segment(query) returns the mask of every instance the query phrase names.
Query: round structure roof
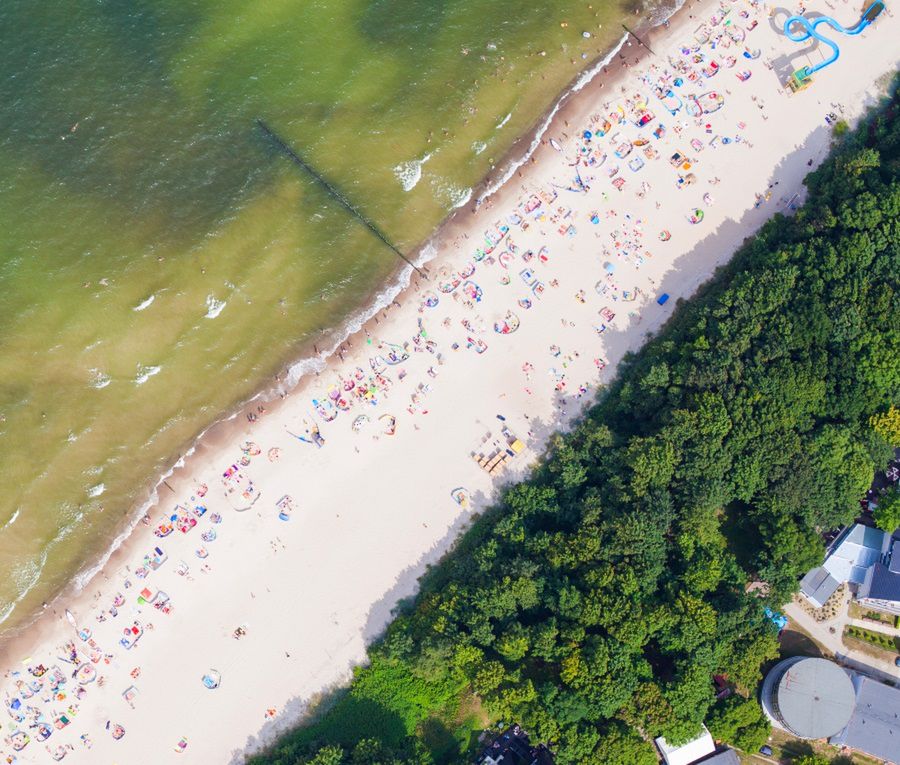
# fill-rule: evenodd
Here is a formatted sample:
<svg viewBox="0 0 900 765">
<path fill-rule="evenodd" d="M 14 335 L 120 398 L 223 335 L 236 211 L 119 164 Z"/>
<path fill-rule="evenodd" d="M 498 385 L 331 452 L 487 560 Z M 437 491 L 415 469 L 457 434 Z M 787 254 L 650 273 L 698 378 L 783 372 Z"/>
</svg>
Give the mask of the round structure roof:
<svg viewBox="0 0 900 765">
<path fill-rule="evenodd" d="M 829 737 L 837 733 L 847 725 L 855 707 L 855 692 L 849 676 L 842 668 L 829 660 L 818 658 L 805 658 L 788 667 L 780 679 L 775 693 L 779 715 L 788 728 L 799 736 L 808 739 L 816 739 Z"/>
</svg>

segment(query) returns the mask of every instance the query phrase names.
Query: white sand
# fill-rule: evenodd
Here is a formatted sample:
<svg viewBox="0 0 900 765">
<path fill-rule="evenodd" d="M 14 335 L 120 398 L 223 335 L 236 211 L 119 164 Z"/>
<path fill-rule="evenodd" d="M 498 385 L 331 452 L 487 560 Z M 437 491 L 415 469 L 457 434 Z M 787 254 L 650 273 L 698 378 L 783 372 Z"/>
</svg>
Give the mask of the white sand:
<svg viewBox="0 0 900 765">
<path fill-rule="evenodd" d="M 616 363 L 670 316 L 677 298 L 691 295 L 752 231 L 800 191 L 808 160 L 825 156 L 831 132 L 823 117 L 833 111 L 851 122 L 879 93 L 879 75 L 897 69 L 900 24 L 886 13 L 858 39 L 835 35 L 842 57 L 801 94 L 786 96 L 779 79 L 809 59 L 771 27 L 766 15 L 741 0 L 730 5 L 732 22 L 743 27 L 760 14 L 745 44 L 763 51 L 756 61 L 741 57 L 742 44 L 712 53 L 723 69 L 713 78 L 675 88 L 680 95 L 717 90 L 727 99 L 722 110 L 697 120 L 681 112 L 674 118 L 637 78 L 651 66 L 671 69 L 664 54 L 648 58 L 626 72 L 626 94 L 615 81 L 595 82 L 561 113 L 550 131 L 565 153 L 542 146 L 533 165 L 479 212 L 446 228 L 430 282 L 401 296 L 402 305 L 370 329 L 372 345 L 358 335 L 345 362 L 334 364 L 253 424 L 241 418 L 224 438 L 210 438 L 169 482 L 174 490 L 152 512 L 153 526 L 139 528 L 86 591 L 66 604 L 80 624 L 92 628 L 103 685 L 91 681 L 79 702 L 63 645 L 73 639 L 83 659 L 89 650 L 56 607 L 9 647 L 4 657 L 6 704 L 17 695 L 15 680 L 31 680 L 27 666 L 56 664 L 67 677 L 63 699 L 50 701 L 49 682 L 22 707 L 32 706 L 50 723 L 74 703 L 71 725 L 52 734 L 48 746 L 65 748 L 72 763 L 240 762 L 242 755 L 294 722 L 314 696 L 347 679 L 350 667 L 364 660 L 366 644 L 381 632 L 397 600 L 414 592 L 417 577 L 451 545 L 473 511 L 489 503 L 499 485 L 469 455 L 500 436 L 503 422 L 528 445 L 501 478 L 521 476 L 555 431 L 612 376 Z M 441 269 L 461 270 L 483 243 L 483 233 L 515 211 L 533 193 L 573 185 L 579 136 L 594 113 L 605 115 L 636 92 L 645 95 L 656 119 L 640 131 L 630 121 L 614 128 L 623 142 L 645 137 L 661 156 L 635 173 L 626 164 L 644 150 L 635 147 L 626 161 L 614 158 L 609 135 L 590 144 L 610 156 L 601 167 L 578 166 L 589 193 L 565 192 L 527 217 L 528 231 L 518 225 L 470 277 L 484 290 L 481 302 L 467 307 L 462 285 L 433 308 L 419 309 L 424 290 L 436 290 Z M 326 400 L 331 384 L 351 377 L 357 364 L 371 377 L 370 356 L 389 353 L 383 342 L 408 343 L 410 359 L 385 371 L 392 384 L 375 405 L 357 403 L 328 423 L 314 413 L 311 399 Z M 260 496 L 251 509 L 238 513 L 223 488 L 222 472 L 242 457 L 241 444 L 249 439 L 262 449 L 240 473 L 252 480 Z M 190 495 L 205 482 L 208 512 L 193 530 L 158 539 L 150 532 L 178 501 L 191 507 Z M 685 14 L 650 45 L 687 63 L 679 48 L 716 7 L 709 4 L 693 21 Z M 677 149 L 692 159 L 697 182 L 679 190 L 669 158 Z M 142 587 L 168 592 L 175 609 L 168 615 L 135 601 Z M 51 756 L 25 720 L 18 727 L 33 734 L 18 762 L 50 762 Z M 141 580 L 133 573 L 157 543 L 168 555 L 167 563 Z M 194 555 L 215 511 L 223 517 L 205 562 Z M 136 618 L 148 629 L 130 651 L 117 644 L 124 627 Z M 811 3 L 847 24 L 858 17 L 858 5 Z M 522 320 L 518 332 L 502 336 L 491 328 L 510 309 Z M 286 431 L 303 436 L 316 420 L 326 441 L 322 449 L 300 441 Z M 296 505 L 289 522 L 279 520 L 275 502 L 287 493 Z M 127 598 L 116 616 L 96 621 L 118 591 Z M 526 267 L 546 286 L 537 298 L 519 276 Z M 206 690 L 200 678 L 211 667 L 222 673 L 221 688 Z M 465 487 L 473 499 L 468 512 L 450 498 L 455 487 Z M 412 345 L 419 319 L 435 353 Z M 506 270 L 496 260 L 511 238 L 518 249 Z M 617 192 L 605 172 L 616 163 L 627 186 Z M 396 435 L 381 435 L 385 412 L 397 416 Z M 522 261 L 523 252 L 547 248 L 548 260 Z M 106 721 L 125 726 L 125 737 L 114 742 Z M 686 217 L 696 207 L 705 211 L 704 221 L 693 226 Z M 488 344 L 483 355 L 466 346 L 468 336 Z M 130 706 L 121 695 L 132 684 L 140 692 Z M 350 424 L 363 413 L 372 420 L 355 433 Z M 755 208 L 756 197 L 774 183 L 770 200 Z M 660 141 L 651 135 L 661 122 L 668 130 Z M 640 289 L 637 300 L 627 303 L 622 292 Z M 606 305 L 616 318 L 604 321 L 597 313 Z M 189 744 L 181 756 L 174 749 L 183 735 Z M 186 577 L 175 571 L 183 559 L 191 569 Z M 746 83 L 734 76 L 745 68 L 753 73 Z M 557 232 L 571 223 L 577 233 L 570 237 Z M 278 462 L 266 457 L 272 447 L 281 449 Z M 663 291 L 672 297 L 663 307 L 655 299 Z M 739 57 L 733 70 L 724 64 L 731 53 Z M 235 640 L 232 632 L 243 624 L 247 635 Z M 528 310 L 516 302 L 526 296 L 534 303 Z M 18 726 L 8 718 L 6 736 Z M 599 374 L 596 358 L 609 363 Z M 605 262 L 616 268 L 608 280 Z M 8 738 L 0 752 L 12 753 Z"/>
</svg>

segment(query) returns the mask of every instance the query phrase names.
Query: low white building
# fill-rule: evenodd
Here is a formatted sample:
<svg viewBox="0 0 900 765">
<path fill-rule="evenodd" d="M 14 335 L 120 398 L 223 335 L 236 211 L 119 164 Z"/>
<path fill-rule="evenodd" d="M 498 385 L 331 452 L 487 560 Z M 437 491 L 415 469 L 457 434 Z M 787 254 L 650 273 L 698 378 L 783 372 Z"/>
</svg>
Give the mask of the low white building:
<svg viewBox="0 0 900 765">
<path fill-rule="evenodd" d="M 672 746 L 662 737 L 655 738 L 655 742 L 666 765 L 690 765 L 716 752 L 716 747 L 711 735 L 704 725 L 701 734 L 696 738 L 680 746 Z"/>
<path fill-rule="evenodd" d="M 891 537 L 884 532 L 857 523 L 842 532 L 831 546 L 822 565 L 809 571 L 800 582 L 800 593 L 815 607 L 820 609 L 842 583 L 846 582 L 858 587 L 864 584 L 868 572 L 877 563 L 887 558 L 890 551 Z"/>
</svg>

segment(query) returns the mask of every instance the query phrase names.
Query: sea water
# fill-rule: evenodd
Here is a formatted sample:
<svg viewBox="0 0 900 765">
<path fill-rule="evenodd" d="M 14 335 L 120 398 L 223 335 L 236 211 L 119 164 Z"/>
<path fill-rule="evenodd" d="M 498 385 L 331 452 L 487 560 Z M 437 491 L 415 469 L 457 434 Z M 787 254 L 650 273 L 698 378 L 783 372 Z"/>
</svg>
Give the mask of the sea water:
<svg viewBox="0 0 900 765">
<path fill-rule="evenodd" d="M 397 257 L 259 129 L 261 119 L 405 252 L 412 252 L 549 108 L 567 84 L 620 37 L 622 15 L 636 11 L 614 1 L 532 3 L 508 0 L 116 0 L 77 2 L 8 0 L 0 7 L 0 280 L 0 566 L 0 633 L 8 634 L 106 549 L 162 474 L 209 424 L 226 416 L 317 340 L 325 341 L 396 273 Z"/>
</svg>

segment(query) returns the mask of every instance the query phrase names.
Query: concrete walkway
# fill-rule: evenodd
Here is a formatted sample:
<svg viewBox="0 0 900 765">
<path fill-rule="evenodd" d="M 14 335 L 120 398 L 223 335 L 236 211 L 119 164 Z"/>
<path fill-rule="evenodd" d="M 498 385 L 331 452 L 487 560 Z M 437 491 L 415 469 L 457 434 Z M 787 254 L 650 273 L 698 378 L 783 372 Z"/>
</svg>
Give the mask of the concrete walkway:
<svg viewBox="0 0 900 765">
<path fill-rule="evenodd" d="M 882 681 L 887 681 L 894 685 L 900 685 L 900 667 L 895 666 L 892 661 L 877 658 L 845 646 L 842 640 L 843 629 L 846 624 L 861 621 L 847 619 L 846 603 L 837 618 L 819 623 L 796 603 L 792 602 L 784 606 L 783 610 L 790 620 L 833 654 L 836 661 L 848 668 Z M 859 624 L 870 630 L 869 624 Z"/>
<path fill-rule="evenodd" d="M 847 623 L 873 632 L 877 632 L 894 637 L 900 637 L 900 629 L 885 623 L 871 620 L 855 618 L 848 618 Z"/>
</svg>

